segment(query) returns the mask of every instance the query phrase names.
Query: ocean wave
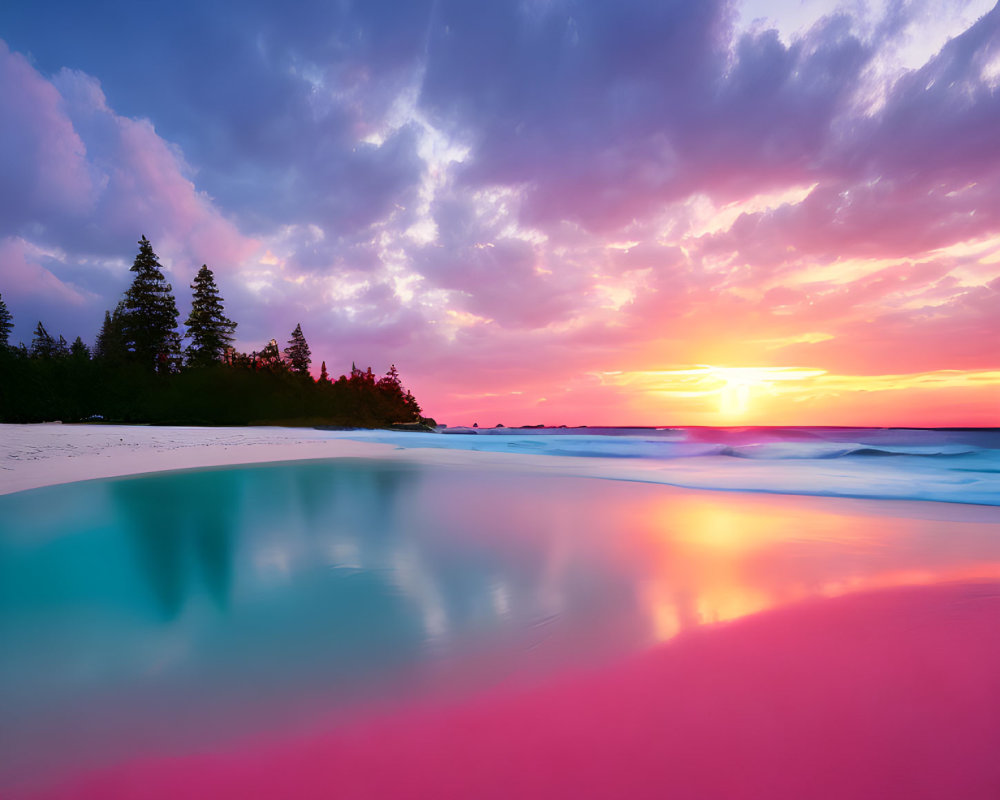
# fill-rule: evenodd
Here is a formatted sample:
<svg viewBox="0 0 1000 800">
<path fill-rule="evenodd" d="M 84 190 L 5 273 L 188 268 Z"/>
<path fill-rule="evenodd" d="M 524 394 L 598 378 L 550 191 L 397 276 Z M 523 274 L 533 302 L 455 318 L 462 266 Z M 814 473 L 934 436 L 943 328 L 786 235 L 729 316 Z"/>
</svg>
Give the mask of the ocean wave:
<svg viewBox="0 0 1000 800">
<path fill-rule="evenodd" d="M 907 456 L 933 458 L 943 458 L 984 453 L 988 451 L 978 447 L 961 445 L 936 447 L 910 446 L 884 446 L 880 447 L 862 444 L 857 444 L 845 446 L 840 444 L 819 444 L 797 442 L 784 444 L 761 444 L 725 447 L 718 454 L 741 458 L 786 459 L 832 459 L 848 457 L 890 457 Z"/>
<path fill-rule="evenodd" d="M 609 429 L 582 431 L 578 429 L 519 430 L 507 429 L 502 432 L 492 430 L 486 435 L 470 430 L 447 435 L 369 431 L 344 432 L 330 435 L 389 443 L 401 448 L 431 448 L 571 458 L 587 463 L 582 470 L 595 476 L 662 483 L 688 488 L 889 499 L 930 500 L 1000 506 L 1000 437 L 996 431 L 900 431 L 888 429 L 740 429 L 736 430 L 698 429 Z"/>
</svg>

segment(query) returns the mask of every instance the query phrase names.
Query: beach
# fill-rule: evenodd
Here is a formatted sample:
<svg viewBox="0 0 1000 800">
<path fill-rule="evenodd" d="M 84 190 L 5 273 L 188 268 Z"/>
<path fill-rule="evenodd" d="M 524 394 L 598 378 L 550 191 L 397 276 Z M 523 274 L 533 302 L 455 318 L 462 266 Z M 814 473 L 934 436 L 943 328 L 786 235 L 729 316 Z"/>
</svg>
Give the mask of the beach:
<svg viewBox="0 0 1000 800">
<path fill-rule="evenodd" d="M 591 429 L 448 430 L 449 435 L 385 430 L 326 430 L 313 428 L 114 425 L 50 425 L 0 425 L 0 494 L 68 482 L 178 469 L 337 457 L 388 458 L 419 463 L 645 482 L 685 488 L 814 496 L 865 497 L 888 500 L 933 500 L 974 505 L 1000 505 L 1000 431 L 967 432 L 821 428 L 822 436 L 802 438 L 803 429 Z M 867 437 L 872 440 L 852 443 L 851 437 Z"/>
<path fill-rule="evenodd" d="M 594 459 L 587 462 L 557 457 L 477 453 L 463 450 L 413 449 L 399 447 L 399 437 L 417 443 L 417 434 L 394 433 L 395 441 L 364 441 L 369 432 L 360 431 L 340 433 L 308 428 L 260 427 L 219 428 L 128 425 L 65 425 L 58 422 L 32 425 L 0 424 L 0 494 L 71 482 L 181 469 L 326 458 L 388 458 L 449 466 L 488 466 L 499 469 L 556 471 L 568 474 L 606 474 L 616 469 L 621 475 L 621 464 Z"/>
<path fill-rule="evenodd" d="M 33 425 L 0 425 L 0 494 L 81 480 L 105 478 L 159 471 L 245 463 L 345 456 L 379 457 L 392 449 L 386 446 L 370 446 L 344 441 L 331 442 L 322 433 L 310 428 L 220 428 L 132 426 L 128 425 L 67 425 L 53 423 Z"/>
<path fill-rule="evenodd" d="M 0 427 L 0 623 L 11 646 L 0 659 L 0 736 L 9 755 L 0 761 L 0 794 L 16 798 L 443 797 L 996 797 L 1000 779 L 994 755 L 1000 732 L 1000 536 L 1000 508 L 983 504 L 690 489 L 662 484 L 682 467 L 647 460 L 421 446 L 420 436 L 304 429 L 41 425 Z"/>
</svg>

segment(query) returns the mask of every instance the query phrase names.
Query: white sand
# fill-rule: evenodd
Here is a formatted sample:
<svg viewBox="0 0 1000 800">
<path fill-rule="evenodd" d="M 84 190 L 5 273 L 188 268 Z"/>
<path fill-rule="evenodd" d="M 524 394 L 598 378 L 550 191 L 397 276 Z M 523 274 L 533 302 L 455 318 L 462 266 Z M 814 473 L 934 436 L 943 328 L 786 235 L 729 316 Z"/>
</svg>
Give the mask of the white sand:
<svg viewBox="0 0 1000 800">
<path fill-rule="evenodd" d="M 320 431 L 308 429 L 256 428 L 211 428 L 41 424 L 37 425 L 0 425 L 0 494 L 74 481 L 175 469 L 334 456 L 367 455 L 372 446 L 343 441 L 324 442 Z"/>
<path fill-rule="evenodd" d="M 385 458 L 453 466 L 546 471 L 567 475 L 603 476 L 614 473 L 615 460 L 574 458 L 420 448 L 404 449 L 389 444 L 345 440 L 330 432 L 306 428 L 257 427 L 231 428 L 106 425 L 69 425 L 53 423 L 25 425 L 0 424 L 0 494 L 83 480 L 115 477 L 161 471 L 226 465 L 340 457 Z"/>
</svg>

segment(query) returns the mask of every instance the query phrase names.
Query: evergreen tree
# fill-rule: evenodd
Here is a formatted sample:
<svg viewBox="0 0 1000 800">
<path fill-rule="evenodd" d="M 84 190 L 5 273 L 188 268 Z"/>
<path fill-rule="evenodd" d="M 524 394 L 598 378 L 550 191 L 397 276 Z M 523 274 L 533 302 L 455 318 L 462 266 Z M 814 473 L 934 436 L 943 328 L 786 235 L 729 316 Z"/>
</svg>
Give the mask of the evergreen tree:
<svg viewBox="0 0 1000 800">
<path fill-rule="evenodd" d="M 326 365 L 325 360 L 321 362 L 321 371 L 320 376 L 318 380 L 319 383 L 328 384 L 330 383 L 330 380 Z"/>
<path fill-rule="evenodd" d="M 81 361 L 86 361 L 90 359 L 90 351 L 79 335 L 76 338 L 70 347 L 70 355 L 74 360 Z"/>
<path fill-rule="evenodd" d="M 253 354 L 253 360 L 256 368 L 261 369 L 266 369 L 277 372 L 286 370 L 287 368 L 281 357 L 276 340 L 271 339 L 267 345 L 258 353 Z"/>
<path fill-rule="evenodd" d="M 41 321 L 39 321 L 33 334 L 30 354 L 32 358 L 40 358 L 47 359 L 56 356 L 56 342 L 46 329 Z"/>
<path fill-rule="evenodd" d="M 192 366 L 206 366 L 221 362 L 230 347 L 237 324 L 224 315 L 223 299 L 220 295 L 212 272 L 206 265 L 202 265 L 191 287 L 194 291 L 191 313 L 186 321 L 187 335 L 192 341 L 185 351 L 187 365 Z"/>
<path fill-rule="evenodd" d="M 288 360 L 291 371 L 296 374 L 308 376 L 311 362 L 311 356 L 310 349 L 302 332 L 301 328 L 301 324 L 297 324 L 288 343 L 288 347 L 285 351 L 285 355 Z"/>
<path fill-rule="evenodd" d="M 124 307 L 121 301 L 113 312 L 106 311 L 104 321 L 96 340 L 93 355 L 94 359 L 108 363 L 119 364 L 125 360 L 128 354 L 124 339 L 123 329 L 123 321 Z"/>
<path fill-rule="evenodd" d="M 53 348 L 53 355 L 57 358 L 67 358 L 70 354 L 69 345 L 64 336 L 60 335 Z"/>
<path fill-rule="evenodd" d="M 156 255 L 146 237 L 142 236 L 139 242 L 140 249 L 130 270 L 136 275 L 124 298 L 121 330 L 126 348 L 141 365 L 163 372 L 172 372 L 180 355 L 180 338 L 176 331 L 178 313 L 171 285 L 166 282 Z"/>
<path fill-rule="evenodd" d="M 13 328 L 13 319 L 5 304 L 0 294 L 0 350 L 6 349 L 9 345 L 9 336 Z"/>
</svg>

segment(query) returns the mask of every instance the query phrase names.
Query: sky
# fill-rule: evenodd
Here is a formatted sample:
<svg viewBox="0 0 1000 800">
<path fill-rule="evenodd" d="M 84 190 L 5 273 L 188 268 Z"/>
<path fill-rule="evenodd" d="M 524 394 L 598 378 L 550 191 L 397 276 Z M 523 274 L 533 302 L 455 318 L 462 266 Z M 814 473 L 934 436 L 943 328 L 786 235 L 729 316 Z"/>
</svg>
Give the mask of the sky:
<svg viewBox="0 0 1000 800">
<path fill-rule="evenodd" d="M 427 414 L 448 425 L 1000 425 L 1000 6 L 977 0 L 885 0 L 881 2 L 673 0 L 387 0 L 104 2 L 0 3 L 0 292 L 15 320 L 13 339 L 28 342 L 38 319 L 56 334 L 93 341 L 105 313 L 127 288 L 140 234 L 152 240 L 186 318 L 193 277 L 203 262 L 214 271 L 243 351 L 287 341 L 297 322 L 334 377 L 357 365 L 383 372 L 394 362 Z"/>
</svg>

